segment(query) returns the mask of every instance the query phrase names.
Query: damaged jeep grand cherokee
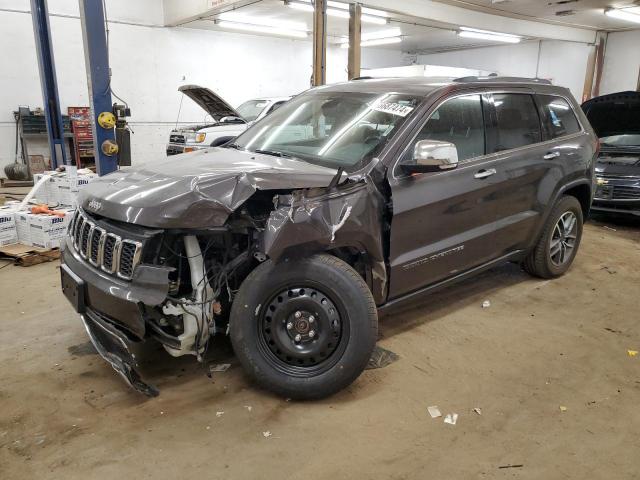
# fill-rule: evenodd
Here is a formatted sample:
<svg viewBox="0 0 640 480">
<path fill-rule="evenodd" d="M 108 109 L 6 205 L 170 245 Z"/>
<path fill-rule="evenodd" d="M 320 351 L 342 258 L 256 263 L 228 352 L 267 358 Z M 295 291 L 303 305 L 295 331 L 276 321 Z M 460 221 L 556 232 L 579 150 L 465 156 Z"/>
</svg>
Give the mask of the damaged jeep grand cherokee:
<svg viewBox="0 0 640 480">
<path fill-rule="evenodd" d="M 583 219 L 592 201 L 597 139 L 569 91 L 538 80 L 476 77 L 446 81 L 426 78 L 361 80 L 311 90 L 296 97 L 226 145 L 115 172 L 84 188 L 66 240 L 61 271 L 63 292 L 76 308 L 97 350 L 135 389 L 152 396 L 158 391 L 139 376 L 131 344 L 156 340 L 173 356 L 194 355 L 201 361 L 212 335 L 229 335 L 235 352 L 246 372 L 261 386 L 291 398 L 319 398 L 337 392 L 355 380 L 366 366 L 377 340 L 377 313 L 506 261 L 521 261 L 527 271 L 544 279 L 559 276 L 570 267 L 580 243 Z"/>
</svg>

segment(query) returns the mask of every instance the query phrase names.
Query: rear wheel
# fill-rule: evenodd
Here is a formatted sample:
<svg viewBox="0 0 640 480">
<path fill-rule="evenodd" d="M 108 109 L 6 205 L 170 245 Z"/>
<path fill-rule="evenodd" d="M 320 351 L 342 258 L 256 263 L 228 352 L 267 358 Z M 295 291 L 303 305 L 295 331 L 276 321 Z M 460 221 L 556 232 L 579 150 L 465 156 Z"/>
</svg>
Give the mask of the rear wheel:
<svg viewBox="0 0 640 480">
<path fill-rule="evenodd" d="M 333 394 L 353 382 L 365 368 L 373 350 L 377 337 L 377 310 L 370 291 L 360 275 L 346 263 L 336 257 L 322 254 L 299 260 L 276 263 L 268 261 L 257 267 L 244 281 L 232 306 L 230 325 L 230 335 L 235 352 L 246 371 L 258 384 L 283 396 L 302 399 L 320 398 Z"/>
<path fill-rule="evenodd" d="M 576 255 L 581 239 L 583 227 L 583 217 L 581 205 L 574 196 L 563 196 L 556 204 L 546 223 L 541 237 L 533 250 L 524 262 L 525 270 L 531 274 L 543 278 L 552 278 L 564 274 L 570 267 Z"/>
</svg>

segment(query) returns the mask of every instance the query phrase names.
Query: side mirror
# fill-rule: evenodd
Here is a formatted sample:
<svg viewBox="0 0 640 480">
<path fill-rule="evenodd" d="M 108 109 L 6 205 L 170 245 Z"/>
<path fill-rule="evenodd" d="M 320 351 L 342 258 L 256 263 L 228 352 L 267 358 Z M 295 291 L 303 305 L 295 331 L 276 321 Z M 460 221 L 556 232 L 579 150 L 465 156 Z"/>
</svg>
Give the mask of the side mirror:
<svg viewBox="0 0 640 480">
<path fill-rule="evenodd" d="M 415 144 L 412 160 L 408 163 L 401 164 L 402 169 L 409 174 L 431 172 L 452 169 L 458 166 L 458 155 L 456 146 L 452 143 L 434 140 L 421 140 Z"/>
</svg>

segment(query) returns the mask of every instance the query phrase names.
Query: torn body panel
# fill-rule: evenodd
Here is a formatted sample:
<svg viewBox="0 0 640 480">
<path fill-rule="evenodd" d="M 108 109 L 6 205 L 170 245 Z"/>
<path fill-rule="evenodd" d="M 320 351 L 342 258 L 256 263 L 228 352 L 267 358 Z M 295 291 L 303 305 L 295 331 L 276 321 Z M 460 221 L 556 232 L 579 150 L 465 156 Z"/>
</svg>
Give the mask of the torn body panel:
<svg viewBox="0 0 640 480">
<path fill-rule="evenodd" d="M 354 248 L 363 255 L 370 270 L 370 286 L 376 303 L 380 304 L 385 301 L 387 289 L 387 274 L 384 256 L 385 221 L 384 212 L 386 200 L 374 183 L 368 177 L 355 183 L 348 183 L 333 189 L 294 190 L 290 195 L 277 195 L 275 208 L 268 220 L 262 239 L 262 247 L 266 255 L 275 261 L 289 257 L 304 256 L 319 252 L 324 252 L 345 247 Z"/>
<path fill-rule="evenodd" d="M 257 190 L 274 190 L 321 187 L 327 186 L 337 170 L 289 158 L 281 158 L 227 148 L 212 148 L 188 154 L 178 161 L 174 158 L 165 159 L 136 169 L 126 168 L 95 180 L 89 189 L 82 190 L 79 196 L 79 205 L 87 212 L 100 215 L 110 219 L 152 228 L 173 229 L 206 229 L 223 226 L 231 214 L 250 198 Z"/>
</svg>

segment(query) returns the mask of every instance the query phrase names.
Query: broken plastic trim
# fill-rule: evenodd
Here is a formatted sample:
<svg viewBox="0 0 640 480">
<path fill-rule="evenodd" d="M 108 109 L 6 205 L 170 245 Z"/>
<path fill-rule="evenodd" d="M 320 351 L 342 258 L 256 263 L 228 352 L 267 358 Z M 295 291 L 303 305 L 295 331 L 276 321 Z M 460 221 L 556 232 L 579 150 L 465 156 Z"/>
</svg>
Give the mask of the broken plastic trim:
<svg viewBox="0 0 640 480">
<path fill-rule="evenodd" d="M 147 396 L 152 397 L 158 396 L 159 392 L 157 388 L 144 382 L 136 369 L 138 365 L 134 354 L 130 351 L 129 342 L 124 333 L 119 332 L 115 327 L 110 325 L 101 319 L 94 313 L 88 310 L 81 318 L 92 343 L 98 352 L 121 376 L 133 389 Z"/>
</svg>

